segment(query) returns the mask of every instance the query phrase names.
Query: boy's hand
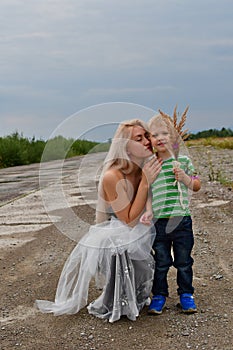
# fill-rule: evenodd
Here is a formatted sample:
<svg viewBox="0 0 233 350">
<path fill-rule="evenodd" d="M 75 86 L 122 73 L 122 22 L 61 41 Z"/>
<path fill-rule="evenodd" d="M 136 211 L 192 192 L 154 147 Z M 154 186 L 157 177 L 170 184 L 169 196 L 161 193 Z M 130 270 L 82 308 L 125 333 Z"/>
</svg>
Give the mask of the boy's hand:
<svg viewBox="0 0 233 350">
<path fill-rule="evenodd" d="M 179 168 L 176 168 L 172 171 L 174 172 L 176 181 L 182 182 L 186 187 L 193 190 L 193 184 L 192 177 L 188 176 L 185 172 L 185 171 Z M 196 180 L 197 184 L 198 183 L 197 189 L 198 191 L 200 187 L 199 184 L 200 184 L 199 180 Z"/>
<path fill-rule="evenodd" d="M 141 223 L 147 225 L 151 225 L 152 223 L 153 216 L 153 212 L 149 210 L 148 210 L 141 216 L 140 221 Z"/>
<path fill-rule="evenodd" d="M 180 182 L 186 183 L 188 179 L 188 182 L 190 178 L 187 175 L 183 169 L 176 167 L 178 168 L 174 168 L 173 170 L 175 177 L 176 180 Z"/>
</svg>

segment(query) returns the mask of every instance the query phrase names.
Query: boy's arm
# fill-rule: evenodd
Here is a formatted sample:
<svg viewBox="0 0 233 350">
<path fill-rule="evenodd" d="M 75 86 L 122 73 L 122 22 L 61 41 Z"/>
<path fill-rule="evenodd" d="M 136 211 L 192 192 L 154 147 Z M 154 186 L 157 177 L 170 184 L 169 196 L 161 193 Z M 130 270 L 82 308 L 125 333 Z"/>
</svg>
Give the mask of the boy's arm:
<svg viewBox="0 0 233 350">
<path fill-rule="evenodd" d="M 176 180 L 177 180 L 183 183 L 186 187 L 195 192 L 199 191 L 201 187 L 201 183 L 199 177 L 197 176 L 191 176 L 187 175 L 183 169 L 179 168 L 176 168 L 173 170 L 175 175 Z"/>
<path fill-rule="evenodd" d="M 199 191 L 201 187 L 201 182 L 198 176 L 192 176 L 188 177 L 190 178 L 190 184 L 189 182 L 188 188 L 195 192 Z"/>
</svg>

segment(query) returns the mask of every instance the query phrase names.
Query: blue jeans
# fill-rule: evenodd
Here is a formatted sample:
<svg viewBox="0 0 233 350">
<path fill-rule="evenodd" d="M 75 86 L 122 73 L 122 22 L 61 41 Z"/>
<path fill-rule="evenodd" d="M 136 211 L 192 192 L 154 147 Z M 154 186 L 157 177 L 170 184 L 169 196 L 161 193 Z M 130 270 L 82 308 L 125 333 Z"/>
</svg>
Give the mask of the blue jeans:
<svg viewBox="0 0 233 350">
<path fill-rule="evenodd" d="M 177 217 L 166 219 L 159 219 L 155 222 L 156 234 L 155 240 L 153 246 L 155 253 L 154 257 L 155 259 L 155 270 L 152 291 L 153 295 L 161 295 L 168 296 L 168 288 L 167 275 L 169 268 L 173 265 L 177 270 L 177 280 L 178 290 L 177 288 L 178 295 L 185 293 L 189 293 L 193 294 L 194 290 L 192 285 L 193 275 L 192 267 L 193 263 L 193 258 L 191 257 L 191 253 L 194 243 L 194 239 L 192 227 L 192 220 L 190 216 L 186 216 L 184 217 Z M 171 253 L 171 249 L 173 249 L 174 261 L 171 254 Z"/>
</svg>

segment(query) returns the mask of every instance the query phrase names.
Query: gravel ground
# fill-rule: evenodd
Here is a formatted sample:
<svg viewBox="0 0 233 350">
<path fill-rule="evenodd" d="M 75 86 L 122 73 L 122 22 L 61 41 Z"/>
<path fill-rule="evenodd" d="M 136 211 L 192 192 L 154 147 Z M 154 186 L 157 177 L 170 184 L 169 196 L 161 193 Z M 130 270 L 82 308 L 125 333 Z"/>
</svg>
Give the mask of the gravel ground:
<svg viewBox="0 0 233 350">
<path fill-rule="evenodd" d="M 85 307 L 76 315 L 54 317 L 53 315 L 40 313 L 34 306 L 35 299 L 48 299 L 53 300 L 58 278 L 65 260 L 73 248 L 75 243 L 59 232 L 56 226 L 52 225 L 35 232 L 26 232 L 19 237 L 27 243 L 21 244 L 13 243 L 18 236 L 11 234 L 12 243 L 0 249 L 1 255 L 0 259 L 1 283 L 0 297 L 1 323 L 0 334 L 1 340 L 0 349 L 4 350 L 19 349 L 37 350 L 48 349 L 52 350 L 95 349 L 161 349 L 221 349 L 228 350 L 232 349 L 233 337 L 232 331 L 233 327 L 233 277 L 232 273 L 233 265 L 233 246 L 232 242 L 233 226 L 232 188 L 224 186 L 217 182 L 209 182 L 209 175 L 216 170 L 232 181 L 233 177 L 232 150 L 221 150 L 217 151 L 211 148 L 191 148 L 190 152 L 202 178 L 202 189 L 192 196 L 191 204 L 195 235 L 194 260 L 194 278 L 195 296 L 198 309 L 198 313 L 191 315 L 181 314 L 176 293 L 176 271 L 172 268 L 169 273 L 169 281 L 170 293 L 164 312 L 159 316 L 148 316 L 146 307 L 135 322 L 123 318 L 112 324 L 89 315 Z M 94 219 L 94 209 L 87 205 L 73 207 L 74 212 L 91 224 Z M 90 301 L 97 297 L 98 292 L 92 283 L 89 295 Z M 213 163 L 213 170 L 211 164 L 210 155 Z"/>
</svg>

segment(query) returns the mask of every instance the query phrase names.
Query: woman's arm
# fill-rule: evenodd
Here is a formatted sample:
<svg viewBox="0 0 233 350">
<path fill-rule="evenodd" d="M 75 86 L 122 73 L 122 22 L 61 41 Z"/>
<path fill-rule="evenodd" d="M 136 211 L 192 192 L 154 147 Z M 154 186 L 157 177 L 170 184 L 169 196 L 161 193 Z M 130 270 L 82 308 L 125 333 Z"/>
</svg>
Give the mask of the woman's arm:
<svg viewBox="0 0 233 350">
<path fill-rule="evenodd" d="M 142 170 L 142 175 L 138 187 L 135 192 L 132 185 L 129 180 L 125 180 L 122 175 L 120 171 L 116 169 L 109 169 L 105 174 L 103 180 L 103 186 L 105 197 L 108 203 L 112 208 L 119 220 L 131 225 L 135 224 L 139 217 L 142 213 L 145 207 L 148 196 L 148 192 L 150 184 L 154 181 L 161 169 L 161 162 L 153 159 L 145 165 Z"/>
<path fill-rule="evenodd" d="M 145 211 L 140 218 L 140 222 L 146 225 L 151 225 L 153 217 L 152 202 L 152 193 L 151 188 L 149 189 L 148 198 L 146 202 Z"/>
</svg>

